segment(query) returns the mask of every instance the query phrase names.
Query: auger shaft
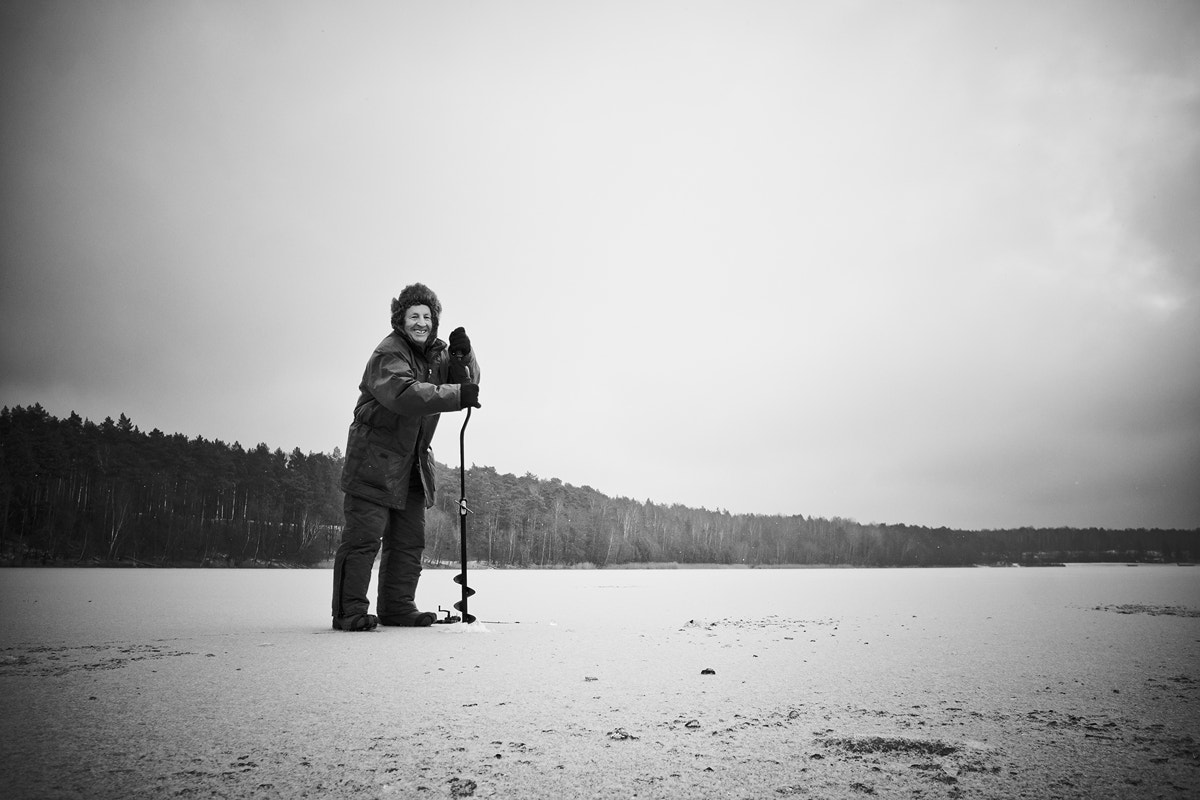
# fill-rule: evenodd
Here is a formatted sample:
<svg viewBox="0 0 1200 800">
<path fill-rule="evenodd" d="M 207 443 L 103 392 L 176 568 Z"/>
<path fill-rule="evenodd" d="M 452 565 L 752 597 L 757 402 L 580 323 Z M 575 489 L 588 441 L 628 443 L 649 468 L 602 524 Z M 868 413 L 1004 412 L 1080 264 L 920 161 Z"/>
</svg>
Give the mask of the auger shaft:
<svg viewBox="0 0 1200 800">
<path fill-rule="evenodd" d="M 461 601 L 454 603 L 453 607 L 460 612 L 463 622 L 469 624 L 475 622 L 476 617 L 468 612 L 468 598 L 476 592 L 467 585 L 467 515 L 470 511 L 467 505 L 465 475 L 465 431 L 471 416 L 471 408 L 468 406 L 465 420 L 460 431 L 460 498 L 459 505 L 460 527 L 460 574 L 452 579 L 461 586 Z"/>
</svg>

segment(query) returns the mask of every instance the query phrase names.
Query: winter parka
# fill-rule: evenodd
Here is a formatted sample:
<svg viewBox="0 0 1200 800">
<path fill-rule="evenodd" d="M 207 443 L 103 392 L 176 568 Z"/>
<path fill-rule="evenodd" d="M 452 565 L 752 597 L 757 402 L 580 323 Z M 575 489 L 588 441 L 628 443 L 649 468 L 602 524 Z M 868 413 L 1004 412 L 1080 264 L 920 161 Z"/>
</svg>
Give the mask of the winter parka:
<svg viewBox="0 0 1200 800">
<path fill-rule="evenodd" d="M 389 508 L 404 509 L 406 502 L 414 460 L 418 458 L 427 508 L 434 505 L 436 491 L 431 443 L 441 413 L 462 409 L 459 383 L 479 382 L 479 369 L 473 349 L 465 358 L 449 355 L 445 341 L 435 339 L 423 348 L 395 330 L 380 342 L 366 365 L 349 433 L 341 484 L 343 492 Z"/>
</svg>

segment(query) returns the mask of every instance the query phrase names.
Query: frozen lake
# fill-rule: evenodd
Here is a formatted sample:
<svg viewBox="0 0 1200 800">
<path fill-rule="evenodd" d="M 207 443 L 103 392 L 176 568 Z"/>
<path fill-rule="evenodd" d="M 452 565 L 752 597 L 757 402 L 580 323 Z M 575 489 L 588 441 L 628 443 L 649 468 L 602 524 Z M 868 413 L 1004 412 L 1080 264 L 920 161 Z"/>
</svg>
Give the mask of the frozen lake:
<svg viewBox="0 0 1200 800">
<path fill-rule="evenodd" d="M 331 570 L 0 569 L 0 773 L 7 796 L 168 797 L 529 797 L 758 798 L 799 794 L 839 799 L 863 796 L 1124 798 L 1193 796 L 1200 777 L 1200 569 L 1172 565 L 1073 565 L 1061 568 L 719 570 L 471 571 L 472 609 L 481 623 L 347 634 L 330 630 Z M 459 596 L 451 570 L 427 570 L 417 597 L 423 608 L 449 607 Z"/>
<path fill-rule="evenodd" d="M 1200 568 L 1171 565 L 1070 565 L 1064 568 L 605 570 L 471 570 L 468 583 L 479 593 L 469 601 L 472 612 L 484 622 L 552 623 L 583 628 L 617 626 L 651 630 L 677 628 L 690 620 L 751 619 L 773 616 L 791 620 L 869 620 L 886 630 L 916 617 L 930 625 L 967 634 L 988 620 L 992 635 L 1020 625 L 1036 638 L 1066 637 L 1082 620 L 1095 619 L 1097 606 L 1200 607 Z M 5 610 L 0 625 L 0 643 L 53 640 L 78 642 L 192 633 L 229 633 L 241 630 L 328 628 L 331 582 L 330 570 L 110 569 L 19 569 L 0 569 L 0 599 Z M 448 607 L 459 598 L 451 570 L 425 570 L 417 599 L 422 608 Z M 1035 618 L 1054 624 L 1048 629 L 1028 626 Z"/>
</svg>

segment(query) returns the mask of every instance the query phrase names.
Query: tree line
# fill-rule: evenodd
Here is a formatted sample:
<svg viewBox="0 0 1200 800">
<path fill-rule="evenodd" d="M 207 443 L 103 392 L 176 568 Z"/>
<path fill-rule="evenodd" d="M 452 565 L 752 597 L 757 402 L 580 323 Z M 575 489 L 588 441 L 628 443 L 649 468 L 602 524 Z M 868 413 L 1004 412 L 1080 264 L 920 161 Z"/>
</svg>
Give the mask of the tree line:
<svg viewBox="0 0 1200 800">
<path fill-rule="evenodd" d="M 328 454 L 243 446 L 153 430 L 143 434 L 125 414 L 96 424 L 73 413 L 61 421 L 38 405 L 0 410 L 0 561 L 11 564 L 130 563 L 149 565 L 311 565 L 326 562 L 337 548 L 343 517 L 338 480 L 344 459 L 338 448 Z M 607 496 L 598 491 L 532 475 L 501 474 L 491 467 L 473 466 L 467 471 L 469 558 L 492 565 L 521 567 L 606 566 L 641 563 L 753 565 L 951 566 L 1010 563 L 1041 564 L 1071 561 L 1193 561 L 1200 549 L 1200 530 L 1031 528 L 973 531 L 886 524 L 863 524 L 845 518 L 740 514 Z M 456 563 L 459 556 L 458 469 L 438 463 L 438 503 L 427 513 L 426 558 L 433 563 Z"/>
<path fill-rule="evenodd" d="M 261 444 L 248 451 L 239 444 L 153 431 L 143 434 L 125 414 L 97 425 L 74 414 L 60 421 L 38 406 L 0 410 L 0 556 L 13 563 L 132 562 L 150 564 L 312 563 L 337 544 L 342 500 L 337 484 L 342 457 L 293 450 L 290 456 Z"/>
</svg>

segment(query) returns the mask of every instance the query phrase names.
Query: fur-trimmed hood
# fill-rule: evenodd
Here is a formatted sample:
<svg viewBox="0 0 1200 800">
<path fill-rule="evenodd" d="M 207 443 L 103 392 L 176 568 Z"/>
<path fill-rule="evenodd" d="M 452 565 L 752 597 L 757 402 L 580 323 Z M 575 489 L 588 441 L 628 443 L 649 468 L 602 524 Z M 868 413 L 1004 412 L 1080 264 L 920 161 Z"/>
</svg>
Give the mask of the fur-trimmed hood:
<svg viewBox="0 0 1200 800">
<path fill-rule="evenodd" d="M 398 334 L 404 335 L 403 318 L 407 309 L 415 305 L 425 305 L 430 308 L 432 320 L 432 329 L 427 340 L 428 345 L 434 343 L 437 339 L 438 328 L 442 307 L 435 293 L 428 287 L 421 283 L 414 283 L 405 287 L 397 298 L 391 300 L 391 325 Z"/>
</svg>

